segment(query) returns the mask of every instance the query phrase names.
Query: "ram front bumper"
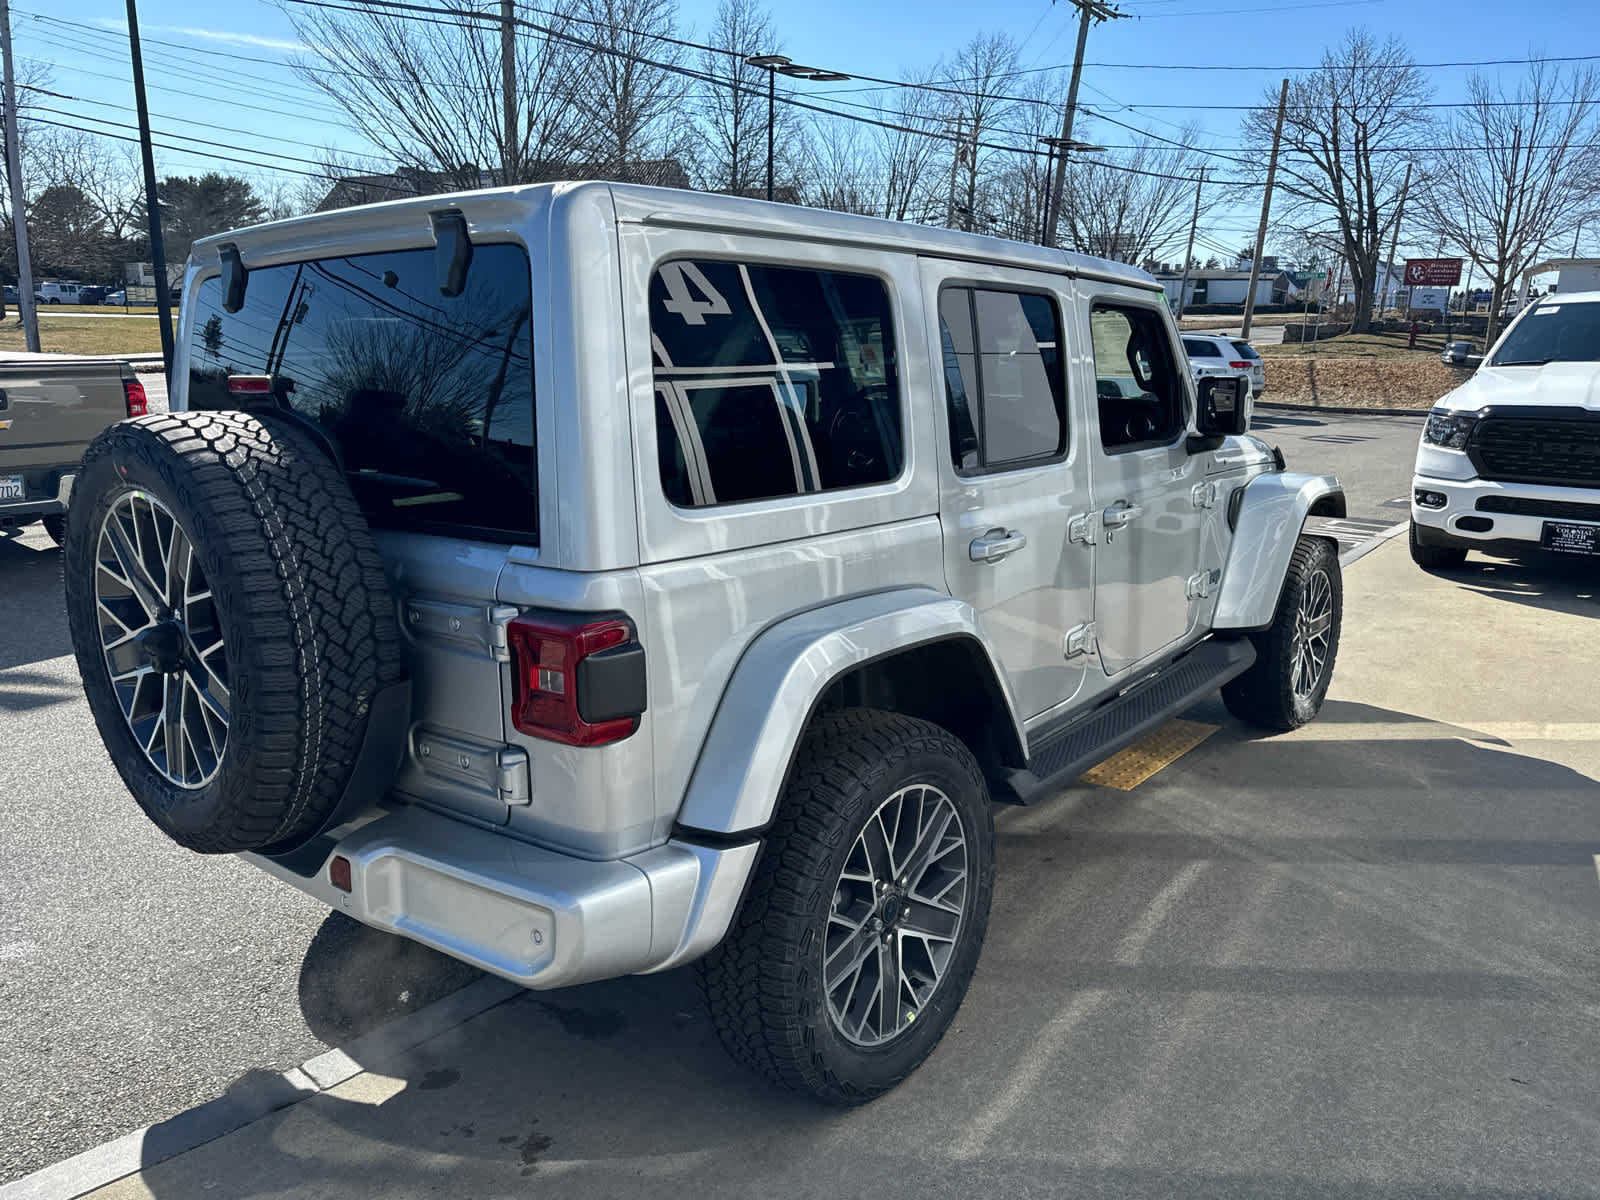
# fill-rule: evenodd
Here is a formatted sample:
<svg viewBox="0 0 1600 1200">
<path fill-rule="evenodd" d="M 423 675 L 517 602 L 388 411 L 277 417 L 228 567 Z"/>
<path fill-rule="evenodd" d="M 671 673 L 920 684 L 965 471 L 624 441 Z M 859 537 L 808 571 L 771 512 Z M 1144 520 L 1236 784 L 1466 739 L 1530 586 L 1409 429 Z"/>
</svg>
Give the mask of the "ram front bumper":
<svg viewBox="0 0 1600 1200">
<path fill-rule="evenodd" d="M 714 847 L 675 839 L 658 848 L 622 860 L 590 861 L 535 847 L 489 830 L 410 806 L 389 811 L 337 837 L 324 836 L 296 853 L 279 857 L 244 855 L 256 865 L 366 925 L 399 934 L 529 988 L 544 989 L 671 967 L 699 956 L 720 942 L 741 899 L 761 844 L 757 841 Z M 350 889 L 346 891 L 331 882 L 329 866 L 337 856 L 350 862 Z"/>
<path fill-rule="evenodd" d="M 1496 543 L 1502 543 L 1501 549 L 1515 551 L 1520 543 L 1531 549 L 1540 545 L 1546 520 L 1571 524 L 1600 523 L 1600 519 L 1586 515 L 1600 509 L 1600 489 L 1489 481 L 1478 479 L 1462 480 L 1419 474 L 1413 477 L 1411 516 L 1426 544 L 1488 549 Z M 1444 504 L 1423 505 L 1417 498 L 1424 493 L 1443 498 Z M 1505 512 L 1505 507 L 1520 507 L 1534 512 Z"/>
</svg>

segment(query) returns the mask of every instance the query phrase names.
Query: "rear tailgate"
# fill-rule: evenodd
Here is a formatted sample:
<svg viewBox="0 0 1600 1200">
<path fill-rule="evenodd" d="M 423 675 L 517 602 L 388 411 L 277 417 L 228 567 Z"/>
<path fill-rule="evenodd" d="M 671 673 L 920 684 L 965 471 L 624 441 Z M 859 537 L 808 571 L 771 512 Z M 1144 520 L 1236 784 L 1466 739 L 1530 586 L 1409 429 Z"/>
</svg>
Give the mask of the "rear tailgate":
<svg viewBox="0 0 1600 1200">
<path fill-rule="evenodd" d="M 73 473 L 89 443 L 106 427 L 127 416 L 123 378 L 132 378 L 131 366 L 124 362 L 54 357 L 0 362 L 0 505 L 52 501 L 57 497 L 61 475 Z"/>
</svg>

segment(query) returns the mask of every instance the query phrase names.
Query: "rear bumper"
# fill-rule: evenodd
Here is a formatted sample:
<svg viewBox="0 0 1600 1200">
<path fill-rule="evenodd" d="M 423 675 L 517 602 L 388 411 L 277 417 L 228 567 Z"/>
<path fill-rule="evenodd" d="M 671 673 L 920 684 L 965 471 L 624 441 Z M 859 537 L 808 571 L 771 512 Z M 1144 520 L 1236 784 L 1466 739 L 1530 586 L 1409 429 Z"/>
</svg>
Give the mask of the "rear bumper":
<svg viewBox="0 0 1600 1200">
<path fill-rule="evenodd" d="M 20 472 L 24 479 L 25 497 L 20 500 L 0 500 L 0 517 L 31 517 L 65 513 L 69 505 L 77 468 L 73 466 L 47 469 L 30 469 Z"/>
<path fill-rule="evenodd" d="M 760 850 L 759 840 L 714 847 L 679 839 L 625 860 L 589 861 L 549 851 L 414 806 L 389 811 L 340 837 L 325 837 L 298 854 L 275 859 L 249 853 L 243 856 L 271 874 L 365 924 L 404 936 L 529 988 L 544 989 L 672 967 L 705 953 L 723 939 Z M 329 882 L 328 861 L 337 854 L 351 861 L 352 888 L 346 893 Z"/>
</svg>

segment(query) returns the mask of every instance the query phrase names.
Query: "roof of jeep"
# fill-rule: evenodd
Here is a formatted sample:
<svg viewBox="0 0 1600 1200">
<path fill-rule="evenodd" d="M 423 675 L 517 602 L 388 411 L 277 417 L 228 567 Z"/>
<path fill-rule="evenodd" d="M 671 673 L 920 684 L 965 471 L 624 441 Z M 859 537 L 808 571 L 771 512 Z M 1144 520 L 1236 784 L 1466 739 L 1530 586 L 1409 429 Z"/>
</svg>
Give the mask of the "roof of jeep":
<svg viewBox="0 0 1600 1200">
<path fill-rule="evenodd" d="M 217 263 L 217 247 L 235 241 L 246 258 L 269 247 L 278 258 L 292 245 L 302 257 L 305 251 L 339 252 L 334 248 L 349 234 L 393 230 L 395 237 L 414 243 L 419 231 L 427 229 L 425 214 L 445 206 L 462 210 L 471 226 L 502 227 L 525 220 L 558 201 L 609 191 L 618 221 L 684 227 L 731 229 L 825 242 L 859 244 L 1058 273 L 1062 271 L 1158 291 L 1154 277 L 1134 266 L 1068 251 L 912 223 L 696 191 L 593 181 L 536 184 L 425 196 L 322 212 L 216 235 L 194 242 L 190 265 L 208 266 Z"/>
</svg>

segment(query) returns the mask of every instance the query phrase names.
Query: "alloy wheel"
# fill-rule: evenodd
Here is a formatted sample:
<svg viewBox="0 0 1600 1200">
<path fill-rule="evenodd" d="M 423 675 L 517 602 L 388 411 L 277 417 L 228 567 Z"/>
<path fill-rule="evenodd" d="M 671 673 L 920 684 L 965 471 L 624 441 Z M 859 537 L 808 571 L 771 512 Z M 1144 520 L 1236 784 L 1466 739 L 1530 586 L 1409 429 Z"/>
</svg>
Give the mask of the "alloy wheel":
<svg viewBox="0 0 1600 1200">
<path fill-rule="evenodd" d="M 1302 588 L 1296 613 L 1294 637 L 1293 693 L 1298 700 L 1310 700 L 1321 682 L 1328 662 L 1331 641 L 1333 616 L 1332 582 L 1326 570 L 1319 569 L 1310 575 Z"/>
<path fill-rule="evenodd" d="M 190 539 L 172 512 L 156 496 L 133 490 L 116 499 L 102 522 L 96 546 L 95 597 L 102 652 L 114 693 L 136 742 L 153 768 L 169 782 L 185 789 L 202 788 L 216 776 L 226 749 L 231 705 L 229 665 L 215 600 Z"/>
</svg>

